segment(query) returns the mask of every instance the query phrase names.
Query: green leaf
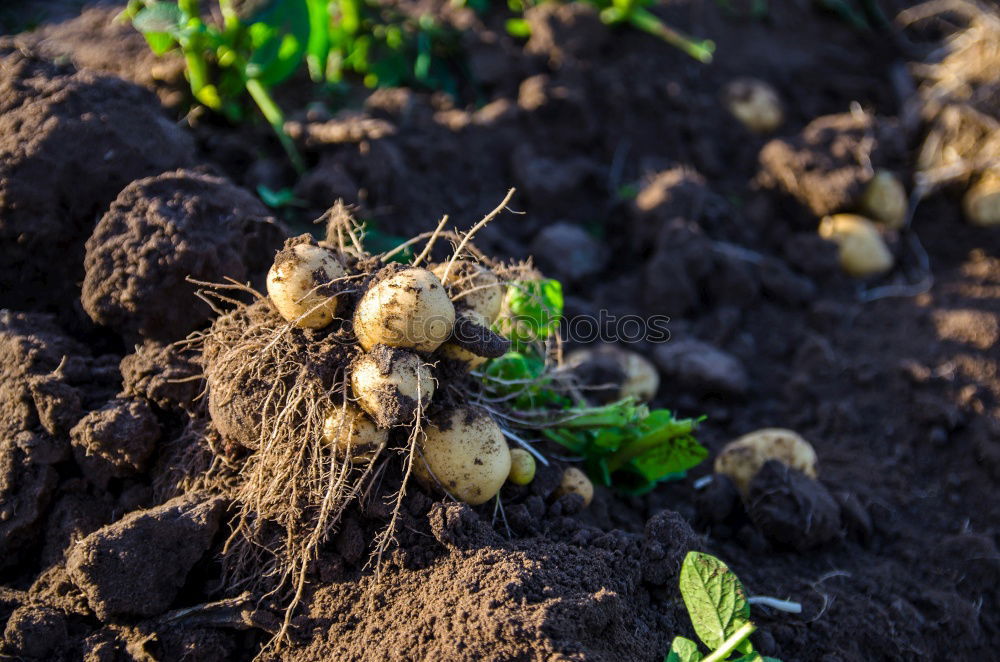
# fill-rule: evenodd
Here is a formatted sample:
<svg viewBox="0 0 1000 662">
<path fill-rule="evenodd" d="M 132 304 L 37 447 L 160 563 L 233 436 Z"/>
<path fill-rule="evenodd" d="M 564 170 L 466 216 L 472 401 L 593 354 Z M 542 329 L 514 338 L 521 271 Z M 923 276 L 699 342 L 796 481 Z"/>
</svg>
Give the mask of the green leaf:
<svg viewBox="0 0 1000 662">
<path fill-rule="evenodd" d="M 695 631 L 704 644 L 714 650 L 720 647 L 736 630 L 749 621 L 750 609 L 743 585 L 722 561 L 710 555 L 692 550 L 684 560 L 680 574 L 680 589 Z"/>
<path fill-rule="evenodd" d="M 268 206 L 276 209 L 291 206 L 304 206 L 306 202 L 297 198 L 292 190 L 286 187 L 278 190 L 274 190 L 262 184 L 257 186 L 257 192 L 262 201 Z"/>
<path fill-rule="evenodd" d="M 172 34 L 179 30 L 181 26 L 182 14 L 178 4 L 169 2 L 156 2 L 140 10 L 133 19 L 132 23 L 136 30 L 144 34 L 155 33 L 163 33 Z"/>
<path fill-rule="evenodd" d="M 547 339 L 557 332 L 563 310 L 564 301 L 561 283 L 551 278 L 532 281 L 516 281 L 509 284 L 505 302 L 506 314 L 496 323 L 497 331 L 511 340 L 516 347 L 533 342 Z"/>
<path fill-rule="evenodd" d="M 665 662 L 700 662 L 703 658 L 696 643 L 684 637 L 676 636 L 673 641 L 669 652 L 665 659 Z"/>
<path fill-rule="evenodd" d="M 145 32 L 143 35 L 153 53 L 158 56 L 162 55 L 170 51 L 177 42 L 169 33 L 163 32 Z"/>
<path fill-rule="evenodd" d="M 531 27 L 526 19 L 512 18 L 506 21 L 505 26 L 507 33 L 513 37 L 526 39 L 531 36 Z"/>
<path fill-rule="evenodd" d="M 307 0 L 307 4 L 309 20 L 309 36 L 306 48 L 306 57 L 311 76 L 314 82 L 322 82 L 326 75 L 326 65 L 330 49 L 330 29 L 331 25 L 330 6 L 330 0 Z"/>
<path fill-rule="evenodd" d="M 247 21 L 252 51 L 246 66 L 246 77 L 258 79 L 265 85 L 274 85 L 287 79 L 301 63 L 307 51 L 311 33 L 309 9 L 305 0 L 273 0 Z"/>
<path fill-rule="evenodd" d="M 696 466 L 706 459 L 709 451 L 703 446 L 691 435 L 683 435 L 666 441 L 643 453 L 633 460 L 634 467 L 647 479 L 655 482 L 669 475 L 682 473 Z"/>
<path fill-rule="evenodd" d="M 782 662 L 780 659 L 761 655 L 755 652 L 739 657 L 731 662 Z"/>
</svg>

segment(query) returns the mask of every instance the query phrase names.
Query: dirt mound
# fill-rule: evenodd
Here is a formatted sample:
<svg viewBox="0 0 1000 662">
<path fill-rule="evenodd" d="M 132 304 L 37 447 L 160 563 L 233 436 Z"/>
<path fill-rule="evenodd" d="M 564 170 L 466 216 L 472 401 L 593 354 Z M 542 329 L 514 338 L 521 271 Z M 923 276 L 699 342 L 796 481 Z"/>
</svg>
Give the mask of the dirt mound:
<svg viewBox="0 0 1000 662">
<path fill-rule="evenodd" d="M 70 458 L 67 432 L 85 413 L 117 389 L 116 357 L 91 357 L 88 351 L 61 331 L 50 316 L 4 312 L 0 313 L 0 504 L 0 566 L 15 565 L 43 536 L 44 529 L 39 526 L 54 496 L 60 478 L 56 466 Z"/>
<path fill-rule="evenodd" d="M 157 93 L 162 103 L 169 107 L 178 106 L 185 98 L 184 60 L 177 52 L 159 57 L 153 54 L 143 36 L 126 21 L 115 20 L 122 10 L 117 6 L 93 6 L 84 9 L 79 15 L 69 20 L 42 26 L 36 30 L 17 37 L 17 42 L 51 60 L 67 59 L 77 68 L 110 74 L 152 90 Z"/>
<path fill-rule="evenodd" d="M 0 270 L 0 306 L 24 310 L 54 310 L 66 318 L 75 307 L 76 285 L 82 278 L 83 243 L 97 218 L 125 185 L 137 177 L 148 176 L 185 165 L 193 161 L 193 141 L 178 127 L 169 121 L 152 93 L 120 79 L 55 64 L 25 52 L 5 41 L 0 47 L 0 244 L 6 258 Z"/>
<path fill-rule="evenodd" d="M 432 537 L 413 536 L 414 544 L 398 551 L 394 565 L 378 582 L 370 576 L 318 588 L 298 626 L 312 633 L 312 643 L 279 656 L 286 660 L 519 659 L 641 659 L 652 649 L 665 649 L 672 634 L 686 628 L 674 586 L 681 557 L 697 541 L 691 529 L 675 514 L 665 511 L 645 536 L 597 530 L 569 518 L 553 517 L 545 534 L 507 541 L 465 504 L 437 504 L 430 508 L 422 529 L 429 525 Z"/>
<path fill-rule="evenodd" d="M 121 192 L 98 223 L 86 245 L 85 270 L 82 292 L 83 307 L 95 322 L 112 328 L 130 342 L 148 338 L 169 342 L 181 338 L 209 318 L 212 309 L 194 296 L 198 286 L 185 280 L 189 277 L 205 282 L 221 282 L 227 277 L 239 282 L 261 282 L 284 232 L 256 197 L 220 178 L 183 170 L 134 181 Z"/>
</svg>

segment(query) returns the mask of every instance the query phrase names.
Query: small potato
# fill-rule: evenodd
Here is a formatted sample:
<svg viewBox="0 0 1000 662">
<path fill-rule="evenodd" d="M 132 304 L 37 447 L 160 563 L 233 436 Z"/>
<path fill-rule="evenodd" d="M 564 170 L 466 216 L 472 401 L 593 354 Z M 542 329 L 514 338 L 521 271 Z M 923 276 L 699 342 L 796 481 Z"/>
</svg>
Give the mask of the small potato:
<svg viewBox="0 0 1000 662">
<path fill-rule="evenodd" d="M 268 294 L 276 309 L 283 318 L 299 327 L 316 329 L 325 327 L 334 319 L 339 297 L 325 290 L 331 282 L 346 275 L 346 270 L 331 251 L 309 243 L 300 243 L 279 252 L 267 276 L 266 283 Z"/>
<path fill-rule="evenodd" d="M 714 472 L 728 476 L 742 493 L 746 496 L 751 480 L 768 460 L 776 460 L 813 478 L 817 477 L 817 456 L 812 446 L 794 431 L 780 428 L 765 428 L 742 436 L 726 445 L 715 459 Z"/>
<path fill-rule="evenodd" d="M 963 208 L 969 223 L 980 226 L 995 226 L 1000 225 L 1000 171 L 987 171 L 966 193 L 963 199 Z"/>
<path fill-rule="evenodd" d="M 770 133 L 780 127 L 784 119 L 784 113 L 778 93 L 769 83 L 753 78 L 741 78 L 732 81 L 725 86 L 723 93 L 723 101 L 726 107 L 733 116 L 750 130 L 756 133 Z"/>
<path fill-rule="evenodd" d="M 476 312 L 487 320 L 486 327 L 493 323 L 500 313 L 504 297 L 504 289 L 496 275 L 488 268 L 475 262 L 460 260 L 453 264 L 448 274 L 447 282 L 442 281 L 457 308 L 466 308 Z M 439 279 L 443 279 L 448 262 L 432 266 L 431 270 Z"/>
<path fill-rule="evenodd" d="M 414 353 L 377 344 L 371 351 L 357 359 L 352 366 L 351 377 L 352 392 L 359 406 L 372 417 L 380 428 L 387 428 L 412 422 L 418 403 L 426 408 L 435 392 L 435 383 L 430 367 Z"/>
<path fill-rule="evenodd" d="M 438 485 L 455 498 L 473 505 L 483 504 L 496 495 L 510 474 L 512 457 L 501 428 L 485 410 L 470 406 L 461 406 L 432 421 L 426 428 L 426 435 L 420 444 L 421 457 L 415 459 L 413 469 L 416 476 L 428 487 Z"/>
<path fill-rule="evenodd" d="M 532 482 L 535 476 L 537 467 L 535 457 L 526 450 L 522 448 L 515 448 L 510 451 L 511 459 L 511 467 L 508 477 L 508 481 L 516 485 L 524 486 Z"/>
<path fill-rule="evenodd" d="M 819 227 L 820 236 L 837 244 L 842 268 L 853 277 L 867 277 L 885 273 L 893 267 L 894 260 L 892 255 L 874 223 L 864 217 L 851 214 L 838 214 L 823 218 Z"/>
<path fill-rule="evenodd" d="M 653 364 L 639 353 L 623 349 L 614 345 L 604 345 L 576 350 L 567 355 L 565 362 L 566 367 L 573 371 L 587 390 L 587 394 L 601 401 L 611 401 L 632 396 L 642 403 L 651 400 L 655 395 L 659 387 L 660 379 L 658 372 Z M 611 390 L 598 388 L 607 384 L 611 384 Z"/>
<path fill-rule="evenodd" d="M 860 209 L 864 215 L 881 222 L 886 226 L 893 229 L 900 229 L 904 224 L 909 204 L 906 191 L 899 179 L 891 172 L 883 170 L 878 170 L 867 184 L 859 202 Z"/>
<path fill-rule="evenodd" d="M 455 309 L 444 287 L 434 274 L 422 268 L 406 267 L 401 268 L 389 267 L 363 295 L 357 305 L 354 316 L 354 330 L 360 345 L 367 351 L 378 344 L 431 353 L 450 337 L 455 323 Z"/>
<path fill-rule="evenodd" d="M 337 408 L 326 417 L 323 429 L 323 438 L 325 442 L 334 446 L 338 453 L 356 463 L 368 463 L 374 460 L 386 445 L 389 431 L 379 429 L 362 411 L 353 405 L 347 404 Z"/>
<path fill-rule="evenodd" d="M 564 470 L 559 486 L 555 492 L 556 496 L 561 496 L 567 494 L 578 494 L 583 498 L 584 506 L 589 506 L 593 499 L 594 492 L 594 488 L 593 484 L 583 471 L 575 467 L 569 467 Z"/>
</svg>

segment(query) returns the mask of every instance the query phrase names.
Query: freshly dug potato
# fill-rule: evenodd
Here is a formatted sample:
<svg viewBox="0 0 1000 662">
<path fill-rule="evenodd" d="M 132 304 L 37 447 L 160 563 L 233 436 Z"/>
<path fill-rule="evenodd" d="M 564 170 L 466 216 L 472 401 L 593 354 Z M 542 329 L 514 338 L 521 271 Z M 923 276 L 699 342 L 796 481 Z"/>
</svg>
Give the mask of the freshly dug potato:
<svg viewBox="0 0 1000 662">
<path fill-rule="evenodd" d="M 587 393 L 602 401 L 612 401 L 631 396 L 642 402 L 651 400 L 658 390 L 660 381 L 659 374 L 654 365 L 640 354 L 612 345 L 604 345 L 599 347 L 579 349 L 567 355 L 565 362 L 587 389 Z M 610 388 L 596 388 L 610 384 Z"/>
<path fill-rule="evenodd" d="M 852 277 L 867 277 L 881 274 L 891 269 L 894 262 L 893 256 L 874 223 L 864 217 L 851 214 L 838 214 L 823 218 L 819 227 L 820 236 L 837 244 L 841 266 Z"/>
<path fill-rule="evenodd" d="M 442 280 L 453 302 L 457 308 L 466 308 L 476 312 L 487 320 L 487 327 L 495 321 L 500 312 L 504 296 L 504 290 L 499 280 L 492 270 L 478 263 L 461 260 L 454 263 L 449 271 L 446 282 Z M 441 263 L 431 267 L 431 271 L 440 279 L 443 279 L 449 263 Z"/>
<path fill-rule="evenodd" d="M 451 336 L 455 321 L 455 309 L 443 285 L 433 273 L 421 268 L 392 265 L 378 274 L 357 305 L 354 316 L 354 329 L 360 345 L 367 351 L 378 344 L 432 353 Z"/>
<path fill-rule="evenodd" d="M 435 383 L 430 367 L 415 354 L 411 352 L 377 344 L 371 351 L 358 358 L 352 366 L 351 377 L 352 392 L 359 406 L 372 417 L 379 428 L 389 428 L 398 425 L 411 423 L 418 404 L 425 408 L 435 392 Z"/>
<path fill-rule="evenodd" d="M 536 461 L 533 455 L 523 448 L 515 448 L 510 451 L 511 459 L 511 467 L 508 476 L 508 481 L 514 484 L 523 486 L 531 483 L 534 478 L 537 468 Z"/>
<path fill-rule="evenodd" d="M 288 246 L 277 254 L 273 265 L 267 275 L 267 290 L 273 304 L 283 318 L 299 327 L 316 329 L 326 327 L 333 319 L 337 310 L 338 297 L 328 289 L 333 281 L 346 275 L 344 267 L 332 252 L 315 244 L 303 242 Z"/>
<path fill-rule="evenodd" d="M 797 433 L 791 430 L 779 428 L 765 428 L 747 434 L 727 444 L 716 458 L 714 466 L 715 472 L 729 477 L 743 494 L 747 494 L 749 486 L 753 478 L 763 465 L 770 460 L 777 460 L 813 478 L 817 477 L 817 456 L 812 446 Z"/>
<path fill-rule="evenodd" d="M 466 370 L 473 370 L 490 358 L 498 358 L 510 349 L 510 341 L 489 329 L 489 321 L 482 315 L 472 309 L 466 309 L 459 312 L 451 339 L 439 348 L 438 355 L 465 364 Z"/>
<path fill-rule="evenodd" d="M 565 494 L 578 494 L 583 498 L 584 506 L 589 506 L 593 499 L 594 492 L 594 488 L 593 484 L 583 471 L 575 467 L 568 467 L 563 472 L 560 484 L 555 493 L 558 497 Z"/>
<path fill-rule="evenodd" d="M 963 206 L 966 216 L 970 223 L 980 226 L 993 226 L 1000 225 L 1000 171 L 988 171 L 967 191 L 963 199 Z"/>
<path fill-rule="evenodd" d="M 778 93 L 770 84 L 755 78 L 741 78 L 732 81 L 725 86 L 723 93 L 723 100 L 726 107 L 732 115 L 750 130 L 756 133 L 770 133 L 780 127 L 784 119 L 784 113 Z"/>
<path fill-rule="evenodd" d="M 878 170 L 867 184 L 859 202 L 860 209 L 864 215 L 881 222 L 890 228 L 897 229 L 901 228 L 904 224 L 909 204 L 906 191 L 900 180 L 891 172 L 884 170 Z"/>
<path fill-rule="evenodd" d="M 421 456 L 414 461 L 413 471 L 424 484 L 430 486 L 438 485 L 455 498 L 473 505 L 483 504 L 496 495 L 509 475 L 511 468 L 511 454 L 500 427 L 486 411 L 473 406 L 462 406 L 451 410 L 431 422 L 426 429 L 426 435 L 420 444 Z"/>
<path fill-rule="evenodd" d="M 388 438 L 388 431 L 379 429 L 360 409 L 351 404 L 337 408 L 327 416 L 323 428 L 323 440 L 334 446 L 339 454 L 350 458 L 354 463 L 368 463 L 374 460 L 385 446 Z"/>
</svg>

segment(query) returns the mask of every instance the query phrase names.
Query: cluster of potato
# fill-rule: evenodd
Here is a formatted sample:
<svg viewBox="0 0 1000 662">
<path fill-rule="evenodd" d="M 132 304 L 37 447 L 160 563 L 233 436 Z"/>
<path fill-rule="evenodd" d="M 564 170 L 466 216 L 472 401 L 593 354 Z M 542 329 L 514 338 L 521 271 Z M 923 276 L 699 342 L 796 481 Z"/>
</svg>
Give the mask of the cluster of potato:
<svg viewBox="0 0 1000 662">
<path fill-rule="evenodd" d="M 349 367 L 350 396 L 330 413 L 324 424 L 323 439 L 355 462 L 372 462 L 386 445 L 391 428 L 424 423 L 417 418 L 426 412 L 438 387 L 433 364 L 443 357 L 472 368 L 504 352 L 508 345 L 488 328 L 499 314 L 505 290 L 496 275 L 485 266 L 465 260 L 424 268 L 391 264 L 375 274 L 351 311 L 345 309 L 344 287 L 337 285 L 364 274 L 354 274 L 335 250 L 303 240 L 280 251 L 267 277 L 267 293 L 283 319 L 301 328 L 323 329 L 337 318 L 350 320 L 361 352 Z M 478 505 L 492 498 L 512 472 L 512 455 L 500 426 L 485 409 L 463 404 L 435 414 L 423 426 L 414 472 L 427 486 L 438 486 L 454 497 Z M 522 458 L 519 454 L 515 482 L 531 481 Z"/>
</svg>

